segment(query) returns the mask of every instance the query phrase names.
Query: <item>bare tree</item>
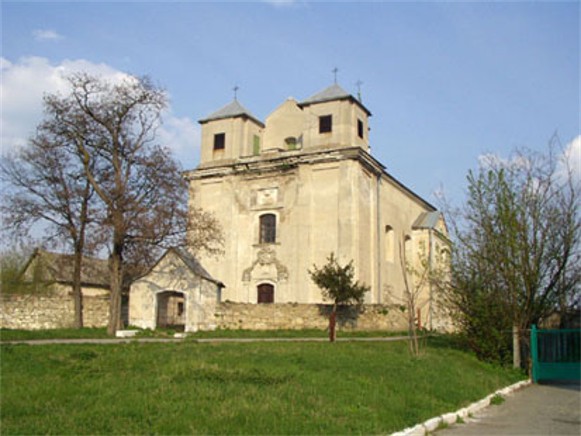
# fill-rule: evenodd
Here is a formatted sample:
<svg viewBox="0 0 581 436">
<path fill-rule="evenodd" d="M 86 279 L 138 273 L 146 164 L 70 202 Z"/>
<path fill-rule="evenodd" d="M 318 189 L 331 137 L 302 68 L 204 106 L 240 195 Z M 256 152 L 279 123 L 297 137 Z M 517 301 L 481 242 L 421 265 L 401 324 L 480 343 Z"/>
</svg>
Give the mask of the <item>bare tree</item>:
<svg viewBox="0 0 581 436">
<path fill-rule="evenodd" d="M 83 255 L 86 250 L 87 232 L 90 226 L 94 225 L 99 215 L 99 207 L 93 196 L 94 191 L 84 176 L 83 168 L 62 141 L 51 132 L 48 124 L 42 123 L 27 145 L 11 156 L 4 156 L 0 165 L 0 176 L 7 185 L 0 209 L 5 223 L 4 230 L 10 238 L 21 239 L 27 236 L 36 224 L 42 223 L 45 227 L 41 240 L 49 244 L 64 243 L 72 248 L 74 255 L 73 278 L 74 326 L 78 328 L 83 326 L 82 296 L 81 287 L 81 268 Z M 98 232 L 93 228 L 89 242 L 91 248 L 95 248 L 98 242 Z"/>
<path fill-rule="evenodd" d="M 75 155 L 83 167 L 85 177 L 107 211 L 103 224 L 110 230 L 110 251 L 111 297 L 108 331 L 111 335 L 121 327 L 121 298 L 123 290 L 128 284 L 128 268 L 132 260 L 147 252 L 146 247 L 183 245 L 188 224 L 187 203 L 187 186 L 180 173 L 180 168 L 167 149 L 155 144 L 155 134 L 160 122 L 161 112 L 166 105 L 166 96 L 164 91 L 155 86 L 146 78 L 127 77 L 116 84 L 85 74 L 76 74 L 69 77 L 70 94 L 66 96 L 50 95 L 44 98 L 48 116 L 45 125 L 53 135 L 60 138 Z"/>
</svg>

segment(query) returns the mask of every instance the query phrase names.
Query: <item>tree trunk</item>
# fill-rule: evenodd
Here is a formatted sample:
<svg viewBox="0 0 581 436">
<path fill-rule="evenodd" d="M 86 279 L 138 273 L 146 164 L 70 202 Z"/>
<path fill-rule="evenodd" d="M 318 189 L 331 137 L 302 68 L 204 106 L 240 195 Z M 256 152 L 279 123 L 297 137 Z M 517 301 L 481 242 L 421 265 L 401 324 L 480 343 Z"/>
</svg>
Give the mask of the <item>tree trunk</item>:
<svg viewBox="0 0 581 436">
<path fill-rule="evenodd" d="M 110 266 L 111 278 L 110 285 L 111 287 L 110 292 L 109 321 L 107 331 L 109 335 L 115 335 L 116 331 L 122 328 L 121 317 L 121 299 L 123 283 L 123 237 L 116 231 L 114 231 L 114 239 L 113 250 L 110 257 Z"/>
<path fill-rule="evenodd" d="M 91 197 L 91 185 L 87 179 L 83 193 L 81 208 L 79 219 L 79 223 L 78 234 L 73 228 L 70 235 L 74 241 L 74 259 L 73 282 L 74 317 L 74 328 L 81 328 L 84 326 L 83 313 L 82 278 L 82 272 L 83 258 L 85 246 L 85 233 L 88 220 L 89 209 L 88 205 Z"/>
<path fill-rule="evenodd" d="M 520 368 L 521 366 L 520 344 L 519 329 L 517 325 L 515 325 L 512 330 L 513 332 L 513 367 L 516 368 Z"/>
<path fill-rule="evenodd" d="M 81 279 L 82 269 L 83 251 L 82 242 L 78 241 L 75 245 L 73 273 L 73 287 L 72 291 L 74 304 L 74 328 L 83 328 L 83 307 L 82 296 Z"/>
<path fill-rule="evenodd" d="M 333 306 L 332 311 L 329 318 L 329 338 L 330 342 L 335 342 L 336 336 L 336 318 L 337 306 L 336 302 Z"/>
<path fill-rule="evenodd" d="M 412 302 L 408 302 L 408 326 L 409 346 L 411 354 L 415 356 L 419 356 L 419 346 L 417 334 L 415 312 L 415 306 Z"/>
</svg>

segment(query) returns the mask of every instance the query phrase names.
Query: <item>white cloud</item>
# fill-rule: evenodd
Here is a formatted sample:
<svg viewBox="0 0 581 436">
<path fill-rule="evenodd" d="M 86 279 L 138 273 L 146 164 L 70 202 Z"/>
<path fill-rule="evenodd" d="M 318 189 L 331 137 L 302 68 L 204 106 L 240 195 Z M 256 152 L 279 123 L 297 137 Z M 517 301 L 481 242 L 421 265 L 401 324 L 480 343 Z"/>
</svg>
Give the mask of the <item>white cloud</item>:
<svg viewBox="0 0 581 436">
<path fill-rule="evenodd" d="M 305 3 L 301 0 L 263 0 L 263 4 L 264 3 L 277 7 L 283 7 L 294 6 L 303 3 Z"/>
<path fill-rule="evenodd" d="M 565 176 L 569 170 L 575 182 L 581 182 L 581 135 L 578 136 L 568 143 L 563 151 L 558 171 Z"/>
<path fill-rule="evenodd" d="M 38 29 L 33 31 L 33 35 L 35 40 L 40 42 L 45 41 L 57 41 L 63 39 L 63 36 L 59 34 L 55 31 L 50 29 Z"/>
<path fill-rule="evenodd" d="M 570 175 L 575 183 L 581 183 L 581 134 L 573 139 L 562 149 L 558 140 L 551 150 L 554 167 L 553 166 L 554 174 L 562 181 L 566 180 Z M 534 155 L 527 155 L 526 149 L 524 153 L 517 152 L 506 158 L 493 153 L 483 154 L 478 157 L 478 161 L 480 169 L 496 169 L 500 168 L 511 169 L 530 169 L 532 165 L 538 166 L 541 163 L 535 159 Z"/>
<path fill-rule="evenodd" d="M 167 111 L 163 116 L 163 124 L 157 133 L 157 139 L 159 143 L 171 149 L 175 157 L 181 162 L 183 169 L 193 169 L 199 159 L 200 135 L 200 130 L 198 126 L 192 119 L 185 117 L 177 117 L 171 114 L 171 111 Z"/>
<path fill-rule="evenodd" d="M 0 58 L 2 74 L 0 85 L 0 105 L 2 109 L 0 123 L 2 127 L 0 140 L 2 155 L 25 144 L 42 118 L 42 99 L 46 93 L 66 93 L 67 89 L 66 76 L 74 72 L 82 71 L 103 77 L 108 80 L 116 82 L 128 77 L 125 73 L 105 64 L 97 64 L 83 59 L 67 60 L 55 65 L 44 57 L 25 57 L 16 61 Z M 159 142 L 171 149 L 177 158 L 181 160 L 184 168 L 192 168 L 197 160 L 199 145 L 199 129 L 190 119 L 176 117 L 169 108 L 164 114 L 164 123 L 159 132 Z"/>
</svg>

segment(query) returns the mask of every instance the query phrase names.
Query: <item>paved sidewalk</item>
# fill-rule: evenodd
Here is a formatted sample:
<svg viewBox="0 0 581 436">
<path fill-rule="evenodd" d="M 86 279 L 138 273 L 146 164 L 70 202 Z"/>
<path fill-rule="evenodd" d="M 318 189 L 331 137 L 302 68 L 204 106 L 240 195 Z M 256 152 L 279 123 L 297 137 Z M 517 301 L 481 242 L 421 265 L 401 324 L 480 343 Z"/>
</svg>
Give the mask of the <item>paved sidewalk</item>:
<svg viewBox="0 0 581 436">
<path fill-rule="evenodd" d="M 580 385 L 578 384 L 542 385 L 534 384 L 519 390 L 507 397 L 505 402 L 497 406 L 491 405 L 480 412 L 463 424 L 455 424 L 448 428 L 437 432 L 437 436 L 461 435 L 581 435 L 581 392 Z"/>
</svg>

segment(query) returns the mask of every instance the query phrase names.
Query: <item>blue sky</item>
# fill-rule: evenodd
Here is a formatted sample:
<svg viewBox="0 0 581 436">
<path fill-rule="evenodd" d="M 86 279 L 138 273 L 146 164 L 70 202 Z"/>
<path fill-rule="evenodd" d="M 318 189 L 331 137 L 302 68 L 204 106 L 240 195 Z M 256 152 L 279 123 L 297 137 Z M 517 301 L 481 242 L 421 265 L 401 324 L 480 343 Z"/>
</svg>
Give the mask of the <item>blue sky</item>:
<svg viewBox="0 0 581 436">
<path fill-rule="evenodd" d="M 238 100 L 262 120 L 290 95 L 301 101 L 333 83 L 333 67 L 338 67 L 338 84 L 355 95 L 360 79 L 363 103 L 374 113 L 370 121 L 372 154 L 383 163 L 394 176 L 429 201 L 436 202 L 434 192 L 442 187 L 451 199 L 461 201 L 468 169 L 478 166 L 478 157 L 489 152 L 505 156 L 516 146 L 543 150 L 556 130 L 565 146 L 574 147 L 574 164 L 580 166 L 580 2 L 570 2 L 267 2 L 2 2 L 2 148 L 4 152 L 22 145 L 40 118 L 42 93 L 63 90 L 59 74 L 84 69 L 111 77 L 122 72 L 148 76 L 169 92 L 171 104 L 160 139 L 172 148 L 186 170 L 196 166 L 199 158 L 199 127 L 197 121 L 233 100 L 233 86 L 239 85 Z"/>
</svg>

